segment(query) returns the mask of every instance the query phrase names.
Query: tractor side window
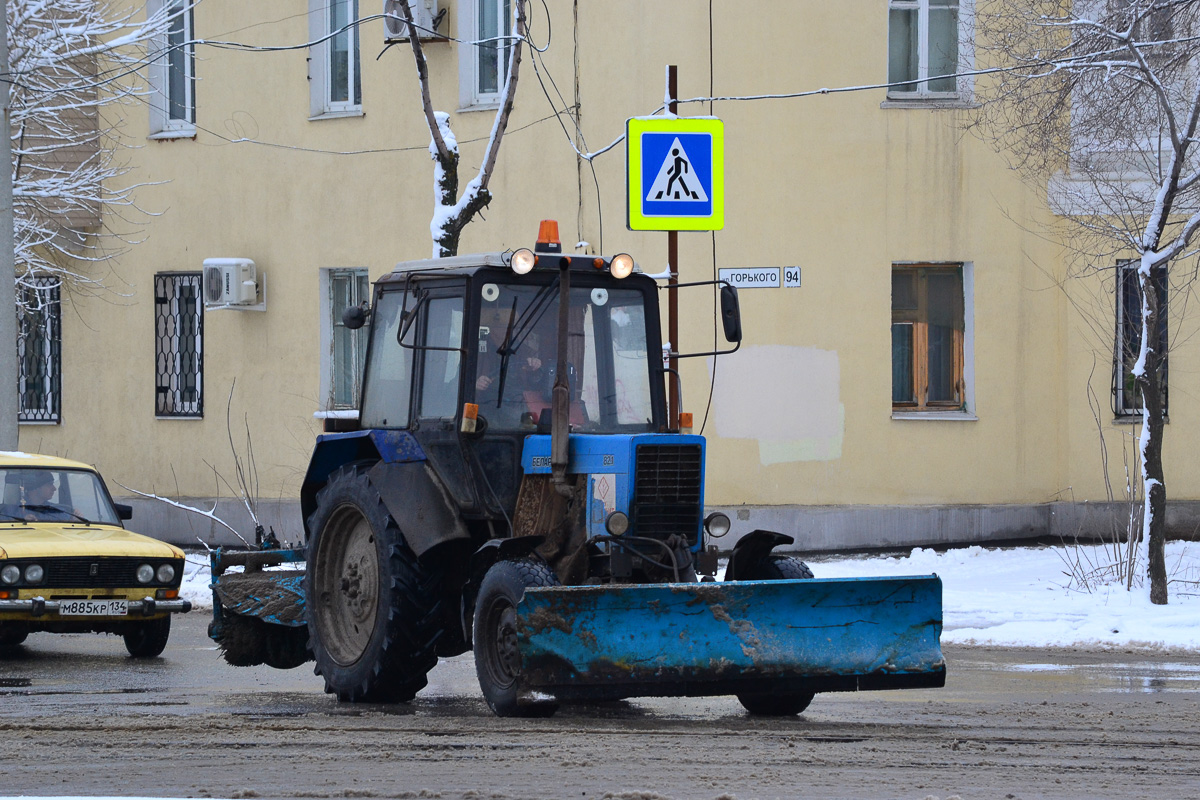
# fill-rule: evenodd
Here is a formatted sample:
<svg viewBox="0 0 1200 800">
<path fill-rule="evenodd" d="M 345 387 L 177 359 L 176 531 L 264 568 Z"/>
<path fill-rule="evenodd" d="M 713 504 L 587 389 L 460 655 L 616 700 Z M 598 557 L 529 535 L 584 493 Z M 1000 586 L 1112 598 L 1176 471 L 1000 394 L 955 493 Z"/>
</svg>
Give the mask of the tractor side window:
<svg viewBox="0 0 1200 800">
<path fill-rule="evenodd" d="M 452 348 L 456 349 L 423 349 L 424 366 L 421 393 L 421 407 L 420 416 L 424 418 L 453 418 L 457 412 L 461 353 L 457 349 L 462 347 L 463 320 L 463 301 L 461 297 L 433 298 L 428 305 L 425 342 L 425 348 Z"/>
<path fill-rule="evenodd" d="M 367 428 L 403 428 L 408 426 L 410 413 L 410 394 L 412 375 L 412 346 L 416 327 L 410 324 L 404 340 L 406 347 L 401 347 L 397 340 L 402 320 L 402 308 L 406 293 L 402 291 L 384 293 L 376 303 L 373 315 L 371 334 L 372 338 L 361 412 L 362 427 Z M 410 313 L 415 303 L 410 295 L 408 299 Z"/>
</svg>

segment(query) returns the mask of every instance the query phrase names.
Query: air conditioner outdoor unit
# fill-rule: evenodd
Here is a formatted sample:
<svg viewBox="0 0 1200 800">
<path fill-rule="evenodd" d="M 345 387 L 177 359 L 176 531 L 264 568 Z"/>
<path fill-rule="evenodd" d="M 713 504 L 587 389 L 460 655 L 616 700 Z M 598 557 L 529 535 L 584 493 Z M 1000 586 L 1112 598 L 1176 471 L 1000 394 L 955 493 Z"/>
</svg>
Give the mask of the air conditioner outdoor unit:
<svg viewBox="0 0 1200 800">
<path fill-rule="evenodd" d="M 437 0 L 384 0 L 384 13 L 385 43 L 403 42 L 409 39 L 408 25 L 404 21 L 400 7 L 402 3 L 407 3 L 420 41 L 445 38 L 434 31 L 441 18 L 438 13 Z"/>
<path fill-rule="evenodd" d="M 205 305 L 210 307 L 215 306 L 243 306 L 256 304 L 259 299 L 258 276 L 254 261 L 246 258 L 210 258 L 204 260 L 202 281 Z"/>
</svg>

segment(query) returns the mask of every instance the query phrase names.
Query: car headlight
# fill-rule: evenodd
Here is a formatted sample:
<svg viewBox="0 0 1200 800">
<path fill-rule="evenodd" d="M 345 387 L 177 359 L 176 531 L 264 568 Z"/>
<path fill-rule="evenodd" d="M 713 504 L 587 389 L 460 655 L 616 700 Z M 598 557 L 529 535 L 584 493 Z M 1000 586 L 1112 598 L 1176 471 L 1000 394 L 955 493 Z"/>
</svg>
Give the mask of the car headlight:
<svg viewBox="0 0 1200 800">
<path fill-rule="evenodd" d="M 9 564 L 3 567 L 0 571 L 0 581 L 9 585 L 15 584 L 20 580 L 21 572 L 18 566 Z"/>
<path fill-rule="evenodd" d="M 43 567 L 37 564 L 33 564 L 26 567 L 24 574 L 25 582 L 31 584 L 39 584 L 43 579 L 45 574 Z"/>
<path fill-rule="evenodd" d="M 141 564 L 136 571 L 136 578 L 139 583 L 146 584 L 150 583 L 154 579 L 155 573 L 154 568 L 148 564 Z"/>
<path fill-rule="evenodd" d="M 629 255 L 623 253 L 613 257 L 610 263 L 610 274 L 617 279 L 623 279 L 629 276 L 633 272 L 635 264 L 633 258 Z"/>
<path fill-rule="evenodd" d="M 175 578 L 175 568 L 170 564 L 163 564 L 158 567 L 156 574 L 158 582 L 163 583 L 169 583 Z"/>
</svg>

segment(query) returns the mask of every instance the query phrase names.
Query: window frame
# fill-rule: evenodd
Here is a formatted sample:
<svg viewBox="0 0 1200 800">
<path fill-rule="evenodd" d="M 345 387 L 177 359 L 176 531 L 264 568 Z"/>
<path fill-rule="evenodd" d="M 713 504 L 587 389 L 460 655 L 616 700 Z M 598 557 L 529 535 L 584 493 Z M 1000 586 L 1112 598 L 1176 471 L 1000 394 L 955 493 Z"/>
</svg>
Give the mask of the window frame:
<svg viewBox="0 0 1200 800">
<path fill-rule="evenodd" d="M 203 354 L 204 312 L 202 271 L 157 272 L 154 277 L 155 319 L 155 417 L 162 419 L 203 419 Z M 194 319 L 194 329 L 190 332 L 178 333 L 188 319 Z M 194 340 L 192 353 L 179 345 L 185 338 Z M 190 298 L 181 296 L 180 288 L 186 287 L 194 293 Z M 185 309 L 194 311 L 194 317 L 184 318 Z M 189 392 L 194 393 L 194 398 L 184 397 Z"/>
<path fill-rule="evenodd" d="M 362 328 L 353 331 L 345 327 L 341 316 L 346 307 L 371 301 L 371 287 L 368 270 L 364 267 L 321 268 L 321 283 L 322 287 L 320 315 L 323 321 L 321 333 L 321 411 L 338 411 L 357 410 L 361 401 L 362 382 L 370 333 L 370 318 Z M 337 396 L 339 374 L 348 368 L 354 372 L 348 376 L 353 400 L 347 401 Z M 347 366 L 339 356 L 343 349 L 339 344 L 339 331 L 350 338 L 351 364 Z M 349 305 L 340 307 L 336 301 L 339 295 L 335 285 L 339 281 L 348 281 L 347 294 Z"/>
<path fill-rule="evenodd" d="M 23 281 L 17 288 L 18 294 L 25 295 L 25 302 L 17 307 L 26 309 L 25 313 L 19 313 L 17 324 L 18 368 L 18 422 L 22 424 L 61 424 L 62 341 L 61 336 L 61 280 L 51 276 L 34 276 Z M 41 344 L 41 356 L 37 359 L 46 367 L 40 377 L 31 380 L 27 367 L 30 361 L 28 348 L 31 332 L 36 333 L 36 338 Z M 41 391 L 29 389 L 31 381 L 41 382 Z M 33 397 L 40 397 L 42 402 L 33 405 L 26 402 Z"/>
<path fill-rule="evenodd" d="M 154 14 L 167 7 L 174 18 L 168 25 L 168 30 L 159 36 L 153 46 L 162 54 L 149 65 L 149 77 L 152 90 L 149 103 L 150 115 L 150 139 L 192 138 L 196 136 L 195 59 L 195 45 L 194 8 L 190 0 L 148 0 L 148 12 Z M 183 99 L 177 104 L 172 95 L 173 75 L 176 67 L 171 63 L 175 22 L 179 22 L 182 41 Z M 173 115 L 176 104 L 184 109 L 184 116 L 180 117 Z"/>
<path fill-rule="evenodd" d="M 918 42 L 917 47 L 917 71 L 916 82 L 907 88 L 900 86 L 889 86 L 883 107 L 911 107 L 915 105 L 952 106 L 969 103 L 973 92 L 973 76 L 963 74 L 971 70 L 974 59 L 973 31 L 969 21 L 974 18 L 974 0 L 958 0 L 956 34 L 957 61 L 955 87 L 952 91 L 934 91 L 930 89 L 929 72 L 930 50 L 930 3 L 942 8 L 951 0 L 888 0 L 887 53 L 888 84 L 893 83 L 891 74 L 892 40 L 892 11 L 917 11 Z"/>
<path fill-rule="evenodd" d="M 1143 413 L 1142 399 L 1135 385 L 1132 390 L 1126 388 L 1131 377 L 1127 364 L 1136 362 L 1141 343 L 1141 300 L 1140 281 L 1137 277 L 1140 261 L 1131 259 L 1118 262 L 1116 291 L 1114 292 L 1115 318 L 1114 353 L 1111 392 L 1113 414 L 1116 419 L 1140 418 Z M 1160 392 L 1164 418 L 1169 411 L 1169 332 L 1168 325 L 1169 273 L 1167 265 L 1160 265 L 1156 268 L 1159 299 L 1159 346 L 1162 381 Z M 1136 324 L 1127 326 L 1126 321 L 1129 316 L 1130 299 L 1136 299 Z M 1131 285 L 1136 293 L 1136 298 L 1126 297 Z"/>
<path fill-rule="evenodd" d="M 460 93 L 460 110 L 489 110 L 499 107 L 502 102 L 509 65 L 508 59 L 500 58 L 498 62 L 495 92 L 481 92 L 479 77 L 481 60 L 480 56 L 490 44 L 476 43 L 485 38 L 492 38 L 480 32 L 481 18 L 480 8 L 485 4 L 495 5 L 497 9 L 497 18 L 502 20 L 495 37 L 510 36 L 513 20 L 513 0 L 462 0 L 458 3 L 459 17 L 459 30 L 466 34 L 459 45 Z M 511 59 L 512 45 L 502 46 L 495 43 Z"/>
<path fill-rule="evenodd" d="M 952 366 L 956 397 L 953 401 L 929 401 L 927 379 L 929 368 L 927 347 L 922 350 L 918 343 L 928 341 L 928 300 L 920 298 L 924 291 L 918 286 L 917 308 L 896 310 L 894 292 L 890 303 L 891 309 L 892 331 L 899 324 L 914 324 L 913 364 L 911 368 L 914 400 L 910 402 L 898 402 L 894 399 L 895 363 L 894 339 L 891 345 L 892 391 L 892 418 L 897 419 L 953 419 L 974 420 L 974 365 L 973 361 L 974 319 L 972 298 L 974 291 L 973 264 L 969 262 L 894 262 L 889 272 L 890 282 L 899 271 L 930 272 L 957 271 L 961 293 L 962 330 L 955 330 L 953 361 Z M 925 308 L 925 320 L 902 319 L 911 310 L 916 317 L 920 316 Z"/>
<path fill-rule="evenodd" d="M 309 31 L 311 44 L 309 56 L 310 120 L 363 116 L 361 57 L 361 0 L 309 0 Z M 333 100 L 333 38 L 332 16 L 335 4 L 349 4 L 353 20 L 357 23 L 344 32 L 350 41 L 346 86 L 347 100 Z"/>
</svg>

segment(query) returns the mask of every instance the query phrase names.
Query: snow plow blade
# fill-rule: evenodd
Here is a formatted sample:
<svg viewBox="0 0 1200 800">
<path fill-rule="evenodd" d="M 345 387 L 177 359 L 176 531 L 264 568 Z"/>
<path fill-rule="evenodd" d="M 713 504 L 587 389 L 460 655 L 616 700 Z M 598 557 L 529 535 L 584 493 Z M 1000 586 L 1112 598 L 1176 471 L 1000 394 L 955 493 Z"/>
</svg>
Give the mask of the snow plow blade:
<svg viewBox="0 0 1200 800">
<path fill-rule="evenodd" d="M 940 647 L 942 600 L 940 577 L 934 575 L 913 577 L 719 582 L 655 585 L 529 588 L 517 608 L 517 636 L 524 688 L 551 692 L 561 699 L 609 698 L 643 696 L 709 696 L 749 691 L 816 692 L 939 687 L 945 684 L 945 663 Z"/>
</svg>

